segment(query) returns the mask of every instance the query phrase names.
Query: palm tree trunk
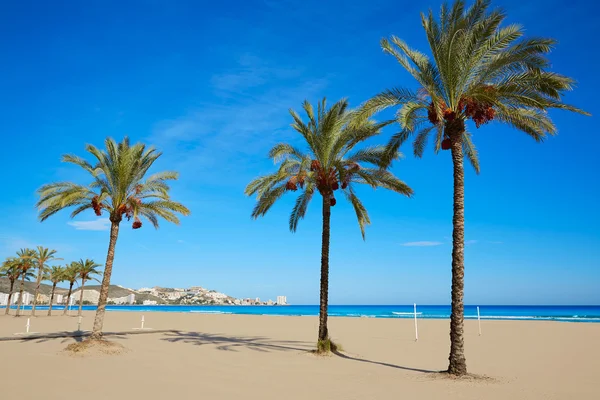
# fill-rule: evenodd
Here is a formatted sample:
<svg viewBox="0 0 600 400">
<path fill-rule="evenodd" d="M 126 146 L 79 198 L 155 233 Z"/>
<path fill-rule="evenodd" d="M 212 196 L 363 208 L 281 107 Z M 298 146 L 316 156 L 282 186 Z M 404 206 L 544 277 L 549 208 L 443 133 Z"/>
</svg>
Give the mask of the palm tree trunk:
<svg viewBox="0 0 600 400">
<path fill-rule="evenodd" d="M 38 270 L 38 274 L 36 282 L 36 286 L 34 298 L 33 302 L 31 316 L 35 316 L 36 307 L 37 303 L 37 299 L 43 276 L 43 268 L 39 266 Z"/>
<path fill-rule="evenodd" d="M 55 293 L 55 289 L 57 285 L 57 283 L 53 283 L 49 305 L 48 316 L 51 316 L 52 312 L 52 307 Z"/>
<path fill-rule="evenodd" d="M 100 339 L 102 336 L 102 330 L 105 311 L 107 301 L 114 258 L 115 248 L 118 236 L 119 226 L 119 222 L 112 221 L 111 225 L 109 245 L 107 255 L 101 287 L 99 299 L 92 332 L 90 339 Z"/>
<path fill-rule="evenodd" d="M 18 301 L 17 308 L 15 316 L 18 317 L 20 316 L 20 308 L 22 307 L 23 301 L 24 282 L 25 280 L 26 272 L 23 272 L 20 287 L 19 297 Z"/>
<path fill-rule="evenodd" d="M 78 316 L 81 316 L 82 314 L 83 297 L 84 291 L 84 287 L 85 281 L 86 280 L 82 279 L 82 284 L 80 289 L 81 289 L 79 305 Z"/>
<path fill-rule="evenodd" d="M 463 301 L 464 293 L 464 175 L 462 141 L 462 132 L 457 132 L 457 134 L 450 136 L 453 167 L 454 185 L 453 220 L 453 227 L 452 272 L 450 334 L 451 346 L 450 351 L 448 372 L 453 375 L 465 375 L 467 372 L 466 361 L 464 353 L 464 339 L 463 335 L 464 325 L 464 305 Z"/>
<path fill-rule="evenodd" d="M 68 309 L 69 304 L 72 291 L 72 288 L 74 283 L 72 282 L 70 282 L 70 284 L 67 298 L 64 309 L 63 308 L 63 312 L 62 316 L 67 315 Z"/>
<path fill-rule="evenodd" d="M 330 224 L 331 208 L 329 196 L 323 195 L 323 199 L 322 212 L 323 216 L 322 239 L 321 271 L 320 290 L 320 306 L 319 321 L 318 344 L 318 351 L 329 350 L 329 337 L 327 324 L 328 316 L 328 289 L 329 267 L 329 255 L 330 233 Z M 322 346 L 327 346 L 324 348 L 320 347 Z"/>
<path fill-rule="evenodd" d="M 5 312 L 6 315 L 9 315 L 9 311 L 10 309 L 13 292 L 15 280 L 14 279 L 10 281 L 10 288 L 7 301 L 7 306 Z"/>
</svg>

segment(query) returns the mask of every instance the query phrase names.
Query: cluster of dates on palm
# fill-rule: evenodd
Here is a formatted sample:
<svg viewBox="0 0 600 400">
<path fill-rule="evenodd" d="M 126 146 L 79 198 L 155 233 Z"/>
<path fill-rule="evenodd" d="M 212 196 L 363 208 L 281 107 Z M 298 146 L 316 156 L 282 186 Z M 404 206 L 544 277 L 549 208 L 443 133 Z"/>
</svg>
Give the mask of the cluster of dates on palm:
<svg viewBox="0 0 600 400">
<path fill-rule="evenodd" d="M 94 196 L 92 199 L 91 204 L 96 216 L 101 216 L 102 208 L 104 208 L 104 206 L 99 200 L 99 196 Z"/>
<path fill-rule="evenodd" d="M 128 221 L 134 216 L 134 210 L 130 204 L 122 204 L 117 210 L 117 214 L 121 219 L 124 215 Z M 92 199 L 91 204 L 94 211 L 97 216 L 101 216 L 102 209 L 106 208 L 100 201 L 98 196 L 94 196 Z M 132 229 L 137 229 L 141 228 L 142 222 L 136 216 L 132 225 Z M 141 199 L 135 198 L 131 199 L 141 205 Z"/>
<path fill-rule="evenodd" d="M 335 207 L 336 201 L 333 192 L 339 189 L 339 188 L 346 189 L 351 179 L 351 175 L 359 170 L 360 166 L 355 163 L 346 168 L 343 174 L 339 174 L 335 169 L 332 169 L 328 172 L 325 171 L 318 160 L 311 160 L 310 170 L 316 175 L 316 187 L 323 196 L 329 195 L 330 205 Z M 296 191 L 299 185 L 303 189 L 306 177 L 306 173 L 301 172 L 300 173 L 290 178 L 285 186 L 288 191 Z"/>
<path fill-rule="evenodd" d="M 464 121 L 456 116 L 463 112 L 466 117 L 471 119 L 475 124 L 477 128 L 487 123 L 495 118 L 495 111 L 491 103 L 484 101 L 480 101 L 467 97 L 462 97 L 458 104 L 457 111 L 453 110 L 446 105 L 444 101 L 439 104 L 439 108 L 435 106 L 433 102 L 430 103 L 427 112 L 429 121 L 433 124 L 438 124 L 443 120 L 446 127 L 445 137 L 440 145 L 443 150 L 449 150 L 452 146 L 448 135 L 452 132 L 464 129 Z M 484 91 L 490 92 L 494 90 L 494 86 L 484 86 Z M 437 109 L 443 110 L 441 118 L 438 114 Z"/>
</svg>

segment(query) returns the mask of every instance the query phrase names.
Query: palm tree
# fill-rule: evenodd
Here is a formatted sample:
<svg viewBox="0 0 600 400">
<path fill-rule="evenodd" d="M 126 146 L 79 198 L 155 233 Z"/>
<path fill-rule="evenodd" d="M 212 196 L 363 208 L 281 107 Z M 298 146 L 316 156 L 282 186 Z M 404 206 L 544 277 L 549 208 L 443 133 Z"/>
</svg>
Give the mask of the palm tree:
<svg viewBox="0 0 600 400">
<path fill-rule="evenodd" d="M 38 270 L 35 292 L 31 315 L 35 316 L 36 307 L 37 303 L 37 299 L 42 280 L 49 267 L 46 263 L 50 261 L 60 260 L 62 259 L 54 257 L 56 250 L 51 250 L 42 246 L 38 246 L 36 251 L 35 260 Z"/>
<path fill-rule="evenodd" d="M 431 57 L 412 49 L 402 40 L 393 36 L 389 40 L 383 39 L 381 44 L 384 51 L 394 56 L 398 61 L 418 83 L 419 89 L 415 91 L 399 88 L 388 89 L 363 104 L 361 116 L 368 116 L 385 108 L 399 106 L 395 117 L 403 130 L 393 136 L 388 146 L 391 155 L 411 136 L 416 135 L 413 144 L 414 155 L 421 158 L 431 132 L 435 137 L 434 150 L 437 154 L 440 149 L 451 151 L 454 178 L 452 272 L 450 339 L 451 343 L 448 372 L 455 375 L 463 375 L 467 373 L 463 335 L 464 309 L 463 299 L 464 285 L 464 179 L 463 158 L 467 158 L 477 173 L 479 169 L 478 156 L 466 123 L 471 119 L 477 129 L 490 121 L 506 124 L 525 133 L 540 143 L 548 135 L 554 135 L 557 129 L 547 114 L 547 110 L 555 108 L 582 113 L 586 113 L 562 102 L 563 93 L 572 89 L 574 81 L 568 77 L 548 71 L 549 62 L 546 56 L 555 45 L 555 40 L 543 38 L 524 38 L 522 26 L 516 25 L 501 26 L 506 16 L 502 10 L 489 10 L 490 0 L 476 0 L 472 6 L 467 8 L 463 0 L 458 0 L 451 6 L 442 6 L 438 21 L 430 10 L 428 15 L 422 14 L 422 22 L 430 47 Z"/>
<path fill-rule="evenodd" d="M 8 257 L 2 264 L 0 268 L 0 276 L 8 279 L 10 283 L 10 287 L 8 295 L 7 304 L 5 314 L 9 314 L 12 296 L 14 291 L 14 286 L 15 282 L 19 279 L 21 272 L 18 265 L 18 259 L 14 257 Z"/>
<path fill-rule="evenodd" d="M 349 102 L 341 100 L 328 109 L 324 98 L 319 104 L 316 116 L 311 104 L 305 100 L 303 107 L 309 120 L 305 123 L 295 111 L 289 110 L 294 122 L 292 126 L 303 138 L 308 151 L 305 152 L 287 143 L 281 143 L 271 149 L 269 157 L 280 164 L 278 172 L 254 179 L 246 188 L 245 192 L 248 196 L 257 195 L 257 202 L 252 213 L 254 219 L 265 215 L 275 202 L 287 192 L 301 190 L 289 219 L 289 229 L 295 233 L 299 220 L 304 217 L 308 206 L 316 190 L 322 197 L 322 238 L 319 327 L 317 347 L 319 352 L 327 352 L 333 348 L 330 340 L 327 324 L 330 227 L 331 207 L 336 205 L 335 192 L 339 190 L 353 206 L 363 238 L 365 237 L 365 226 L 371 223 L 366 209 L 355 192 L 356 185 L 367 184 L 373 188 L 382 187 L 407 196 L 412 195 L 412 190 L 404 183 L 383 167 L 382 158 L 386 154 L 383 146 L 356 148 L 362 142 L 378 134 L 387 123 L 376 123 L 368 119 L 354 119 L 354 113 L 347 110 Z M 400 155 L 396 153 L 392 158 L 396 158 Z"/>
<path fill-rule="evenodd" d="M 64 276 L 66 268 L 58 266 L 52 266 L 46 273 L 44 279 L 52 282 L 52 287 L 50 299 L 49 303 L 48 316 L 52 316 L 52 307 L 54 299 L 55 291 L 57 284 L 65 280 Z"/>
<path fill-rule="evenodd" d="M 80 157 L 72 155 L 64 155 L 62 161 L 77 165 L 91 175 L 91 183 L 87 186 L 69 182 L 60 182 L 44 185 L 38 191 L 40 198 L 37 205 L 40 211 L 39 217 L 42 222 L 64 208 L 76 207 L 70 217 L 92 208 L 98 217 L 104 212 L 108 213 L 111 224 L 109 243 L 97 310 L 92 332 L 91 339 L 99 339 L 102 335 L 102 329 L 112 270 L 115 250 L 120 224 L 125 216 L 129 220 L 133 218 L 132 229 L 139 229 L 142 225 L 140 217 L 145 218 L 158 228 L 158 217 L 179 225 L 179 219 L 176 214 L 189 215 L 190 211 L 182 204 L 172 201 L 169 195 L 170 188 L 168 184 L 168 180 L 176 180 L 179 175 L 175 172 L 162 172 L 154 174 L 144 179 L 148 171 L 161 154 L 156 149 L 140 144 L 130 145 L 129 138 L 124 138 L 122 142 L 117 143 L 109 137 L 105 141 L 106 150 L 101 150 L 92 145 L 87 145 L 86 149 L 95 159 L 95 165 Z"/>
<path fill-rule="evenodd" d="M 17 252 L 17 259 L 16 264 L 20 272 L 21 282 L 20 286 L 18 302 L 15 316 L 19 318 L 23 302 L 24 283 L 32 274 L 31 269 L 35 267 L 35 258 L 36 254 L 35 250 L 30 249 L 22 249 Z"/>
<path fill-rule="evenodd" d="M 73 286 L 76 282 L 79 277 L 77 266 L 73 263 L 65 265 L 63 275 L 63 280 L 69 282 L 69 288 L 62 316 L 67 315 Z"/>
<path fill-rule="evenodd" d="M 90 276 L 94 275 L 99 275 L 100 273 L 96 268 L 101 266 L 101 264 L 96 264 L 93 260 L 87 259 L 85 261 L 82 259 L 79 261 L 74 263 L 78 276 L 81 280 L 79 305 L 78 316 L 82 315 L 83 296 L 84 292 L 84 286 L 86 281 L 91 279 L 98 280 Z"/>
</svg>

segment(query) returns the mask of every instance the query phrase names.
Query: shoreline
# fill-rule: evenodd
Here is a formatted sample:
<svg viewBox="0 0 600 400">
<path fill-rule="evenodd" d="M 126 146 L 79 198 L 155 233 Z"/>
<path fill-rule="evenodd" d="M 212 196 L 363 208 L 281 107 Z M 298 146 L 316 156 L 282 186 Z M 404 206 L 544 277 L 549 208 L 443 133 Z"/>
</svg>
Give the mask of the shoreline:
<svg viewBox="0 0 600 400">
<path fill-rule="evenodd" d="M 465 306 L 465 321 L 539 321 L 584 323 L 595 324 L 600 323 L 600 306 Z M 278 306 L 256 305 L 185 305 L 169 304 L 167 305 L 107 305 L 105 310 L 109 313 L 122 312 L 130 313 L 134 312 L 148 313 L 218 315 L 281 316 L 285 317 L 302 316 L 318 316 L 318 305 L 294 305 Z M 330 305 L 328 315 L 331 318 L 411 320 L 415 317 L 413 306 L 403 305 L 364 305 L 360 306 L 344 305 Z M 437 306 L 423 305 L 417 307 L 417 313 L 416 317 L 419 321 L 430 320 L 450 320 L 450 306 Z M 86 312 L 94 312 L 98 306 L 90 305 L 84 305 L 82 310 Z M 36 307 L 41 313 L 48 310 L 48 305 L 41 305 Z M 22 316 L 27 316 L 32 307 L 30 305 L 23 308 L 25 312 Z M 53 311 L 64 311 L 64 306 L 53 306 Z M 77 313 L 79 306 L 73 305 L 70 312 Z M 476 307 L 482 310 L 479 318 L 475 311 Z M 12 305 L 10 310 L 15 310 L 16 306 Z M 1 306 L 0 310 L 5 310 L 6 306 Z M 407 311 L 410 307 L 413 311 Z"/>
</svg>

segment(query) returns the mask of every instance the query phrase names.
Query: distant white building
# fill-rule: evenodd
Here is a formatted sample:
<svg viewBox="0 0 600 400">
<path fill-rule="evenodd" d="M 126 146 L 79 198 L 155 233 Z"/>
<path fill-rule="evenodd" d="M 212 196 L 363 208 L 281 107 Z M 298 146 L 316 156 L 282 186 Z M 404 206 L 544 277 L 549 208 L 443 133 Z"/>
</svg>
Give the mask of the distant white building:
<svg viewBox="0 0 600 400">
<path fill-rule="evenodd" d="M 270 299 L 267 301 L 267 305 L 273 305 L 276 303 L 272 302 L 274 301 Z"/>
<path fill-rule="evenodd" d="M 287 297 L 285 296 L 277 296 L 277 299 L 276 304 L 279 305 L 286 305 L 287 303 Z"/>
<path fill-rule="evenodd" d="M 62 304 L 64 300 L 64 296 L 61 294 L 59 294 L 55 296 L 55 304 Z"/>
<path fill-rule="evenodd" d="M 176 291 L 172 292 L 162 292 L 161 294 L 168 300 L 177 300 L 186 295 L 186 292 L 184 291 Z"/>
<path fill-rule="evenodd" d="M 5 306 L 7 305 L 8 301 L 8 294 L 2 293 L 0 293 L 0 306 L 4 305 Z"/>
<path fill-rule="evenodd" d="M 23 300 L 22 304 L 25 305 L 30 305 L 33 299 L 33 295 L 27 292 L 23 292 Z M 14 294 L 12 299 L 11 300 L 13 304 L 18 304 L 20 293 L 18 292 Z"/>
<path fill-rule="evenodd" d="M 227 295 L 223 293 L 215 292 L 209 292 L 205 294 L 205 296 L 214 300 L 225 299 L 227 298 Z"/>
<path fill-rule="evenodd" d="M 129 295 L 117 298 L 109 298 L 108 301 L 109 301 L 116 304 L 134 304 L 135 302 L 135 295 L 136 294 L 133 293 L 129 294 Z"/>
<path fill-rule="evenodd" d="M 143 303 L 143 305 L 156 305 L 157 303 L 157 301 L 153 300 L 144 300 Z"/>
<path fill-rule="evenodd" d="M 88 302 L 92 304 L 97 304 L 99 299 L 100 293 L 96 290 L 89 290 L 84 288 L 83 293 L 83 299 L 82 297 L 83 302 Z M 71 304 L 79 303 L 80 298 L 81 294 L 81 289 L 77 289 L 76 291 L 72 293 L 71 298 Z"/>
</svg>

